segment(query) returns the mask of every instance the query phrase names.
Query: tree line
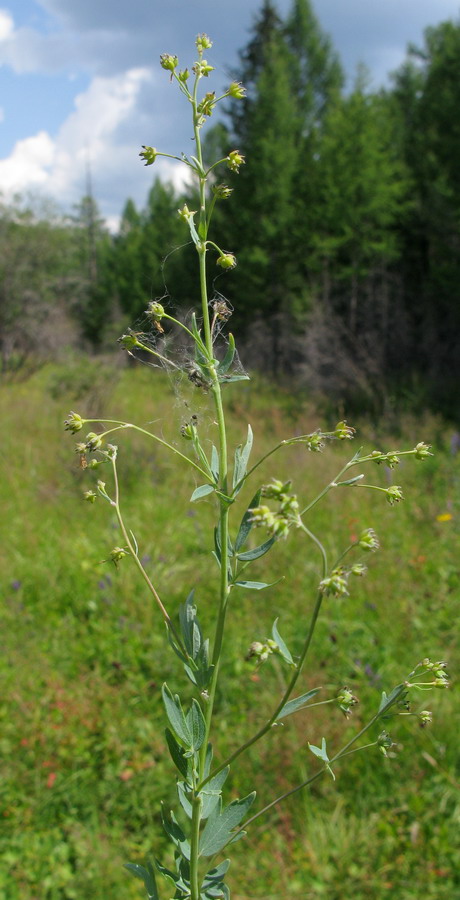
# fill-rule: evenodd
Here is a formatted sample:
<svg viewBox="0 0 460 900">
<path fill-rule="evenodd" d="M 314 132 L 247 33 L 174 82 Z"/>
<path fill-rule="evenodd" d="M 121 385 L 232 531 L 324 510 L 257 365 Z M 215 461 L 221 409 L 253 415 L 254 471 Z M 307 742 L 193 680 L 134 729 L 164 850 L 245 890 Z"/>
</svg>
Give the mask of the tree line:
<svg viewBox="0 0 460 900">
<path fill-rule="evenodd" d="M 211 276 L 210 291 L 225 295 L 234 308 L 231 328 L 250 351 L 251 364 L 275 376 L 293 376 L 312 390 L 380 411 L 393 401 L 432 405 L 455 417 L 460 373 L 459 331 L 460 317 L 460 22 L 446 22 L 425 31 L 423 48 L 409 47 L 406 59 L 385 89 L 372 90 L 367 73 L 359 68 L 352 88 L 347 90 L 339 56 L 321 28 L 309 0 L 294 0 L 289 14 L 283 20 L 271 0 L 264 0 L 233 76 L 247 87 L 246 100 L 234 104 L 226 120 L 209 128 L 204 148 L 211 162 L 237 147 L 247 160 L 236 177 L 224 167 L 217 176 L 233 189 L 231 201 L 218 201 L 214 230 L 221 246 L 237 254 L 238 266 L 230 273 Z M 117 328 L 140 322 L 149 299 L 165 297 L 174 309 L 186 312 L 195 298 L 195 255 L 176 211 L 184 202 L 196 209 L 194 193 L 179 196 L 171 185 L 155 180 L 143 210 L 127 199 L 117 234 L 108 235 L 92 197 L 84 197 L 74 217 L 67 221 L 5 206 L 0 209 L 0 350 L 4 367 L 34 343 L 29 312 L 50 327 L 50 309 L 60 325 L 75 323 L 89 346 L 100 349 Z"/>
</svg>

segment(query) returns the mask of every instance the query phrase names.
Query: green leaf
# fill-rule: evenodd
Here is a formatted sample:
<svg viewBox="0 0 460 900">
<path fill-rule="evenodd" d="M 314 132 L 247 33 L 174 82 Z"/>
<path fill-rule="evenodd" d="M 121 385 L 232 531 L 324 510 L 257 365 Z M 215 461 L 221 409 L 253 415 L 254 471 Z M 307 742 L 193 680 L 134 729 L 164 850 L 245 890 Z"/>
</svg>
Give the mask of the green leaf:
<svg viewBox="0 0 460 900">
<path fill-rule="evenodd" d="M 155 861 L 157 869 L 165 879 L 169 885 L 173 890 L 176 890 L 177 885 L 181 878 L 161 864 L 157 858 Z"/>
<path fill-rule="evenodd" d="M 217 485 L 219 478 L 220 464 L 219 459 L 219 455 L 216 447 L 212 444 L 211 460 L 210 467 L 216 483 Z"/>
<path fill-rule="evenodd" d="M 194 589 L 191 590 L 184 604 L 180 605 L 179 616 L 181 631 L 187 652 L 192 659 L 195 660 L 202 644 L 202 636 L 200 627 L 197 618 L 197 610 L 194 602 Z"/>
<path fill-rule="evenodd" d="M 329 772 L 335 781 L 335 775 L 332 770 L 329 764 L 329 758 L 327 752 L 326 745 L 326 741 L 323 736 L 321 748 L 315 746 L 308 743 L 309 748 L 312 753 L 326 763 L 326 767 Z"/>
<path fill-rule="evenodd" d="M 189 751 L 192 747 L 192 738 L 178 695 L 173 696 L 165 683 L 162 688 L 162 694 L 167 717 L 172 729 L 173 733 L 177 740 L 185 746 Z"/>
<path fill-rule="evenodd" d="M 238 553 L 237 558 L 242 561 L 249 561 L 257 559 L 261 557 L 267 553 L 271 548 L 276 541 L 278 539 L 274 536 L 262 544 L 251 550 L 246 551 L 242 553 Z"/>
<path fill-rule="evenodd" d="M 279 582 L 270 583 L 272 584 L 267 583 L 251 581 L 243 581 L 239 580 L 234 582 L 233 581 L 234 586 L 238 586 L 246 589 L 257 590 L 261 590 L 274 585 Z"/>
<path fill-rule="evenodd" d="M 178 743 L 170 729 L 166 728 L 165 735 L 169 750 L 172 760 L 181 774 L 187 779 L 189 772 L 189 765 L 183 749 Z"/>
<path fill-rule="evenodd" d="M 253 792 L 246 797 L 240 800 L 235 800 L 222 811 L 220 798 L 215 808 L 209 817 L 200 839 L 200 856 L 212 856 L 219 851 L 228 843 L 232 840 L 232 830 L 239 824 L 246 814 L 255 799 L 255 792 Z"/>
<path fill-rule="evenodd" d="M 235 343 L 234 336 L 229 332 L 228 339 L 228 347 L 225 355 L 222 361 L 220 362 L 217 370 L 219 375 L 222 375 L 226 373 L 232 364 L 235 354 Z"/>
<path fill-rule="evenodd" d="M 148 900 L 159 900 L 159 896 L 156 883 L 155 874 L 152 864 L 148 862 L 145 867 L 141 865 L 128 863 L 123 866 L 136 877 L 143 881 L 148 895 Z"/>
<path fill-rule="evenodd" d="M 174 814 L 171 810 L 169 817 L 165 810 L 162 806 L 162 818 L 164 829 L 181 854 L 185 859 L 190 860 L 190 844 L 185 835 L 181 827 L 175 818 Z"/>
<path fill-rule="evenodd" d="M 364 474 L 360 474 L 360 475 L 353 477 L 353 478 L 338 482 L 336 486 L 347 486 L 352 485 L 360 481 L 364 478 Z"/>
<path fill-rule="evenodd" d="M 236 375 L 230 374 L 232 375 L 223 375 L 219 377 L 220 383 L 226 383 L 237 382 L 245 380 L 250 380 L 250 376 L 246 375 L 247 374 L 241 375 Z"/>
<path fill-rule="evenodd" d="M 189 819 L 192 819 L 193 809 L 192 803 L 189 799 L 188 794 L 192 792 L 184 782 L 178 781 L 176 785 L 178 793 L 179 801 L 185 813 Z"/>
<path fill-rule="evenodd" d="M 281 637 L 277 628 L 277 624 L 279 620 L 277 617 L 272 627 L 272 637 L 275 642 L 278 646 L 279 652 L 283 659 L 290 665 L 294 665 L 294 662 L 292 656 L 285 643 Z"/>
<path fill-rule="evenodd" d="M 202 746 L 205 736 L 206 731 L 205 720 L 199 704 L 196 699 L 192 699 L 192 705 L 186 716 L 186 723 L 191 736 L 191 745 L 190 749 L 197 751 Z"/>
<path fill-rule="evenodd" d="M 207 783 L 200 793 L 203 799 L 202 814 L 203 819 L 207 818 L 211 813 L 217 803 L 222 790 L 223 785 L 228 775 L 230 768 L 231 767 L 227 766 Z"/>
<path fill-rule="evenodd" d="M 282 708 L 277 717 L 277 719 L 284 718 L 301 709 L 308 705 L 309 701 L 320 692 L 321 688 L 313 689 L 302 695 L 287 702 Z"/>
<path fill-rule="evenodd" d="M 259 506 L 261 494 L 261 489 L 259 489 L 254 496 L 251 501 L 248 508 L 244 514 L 240 524 L 237 536 L 235 540 L 235 550 L 237 553 L 246 542 L 250 532 L 253 528 L 252 515 L 251 510 Z"/>
<path fill-rule="evenodd" d="M 388 696 L 387 696 L 385 691 L 383 691 L 379 708 L 378 713 L 380 714 L 387 711 L 400 697 L 404 692 L 405 688 L 405 684 L 399 684 L 392 690 Z"/>
<path fill-rule="evenodd" d="M 226 859 L 217 866 L 210 870 L 204 877 L 202 884 L 202 889 L 206 889 L 208 887 L 220 882 L 227 872 L 230 865 L 230 860 Z"/>
<path fill-rule="evenodd" d="M 253 433 L 250 425 L 248 423 L 248 431 L 246 444 L 244 446 L 238 445 L 235 451 L 234 459 L 233 478 L 233 491 L 237 494 L 243 485 L 239 483 L 243 480 L 246 473 L 247 466 L 253 443 Z M 239 485 L 236 491 L 234 489 Z"/>
<path fill-rule="evenodd" d="M 205 484 L 196 488 L 193 493 L 190 499 L 190 502 L 194 502 L 209 494 L 214 492 L 214 486 L 209 484 Z"/>
</svg>

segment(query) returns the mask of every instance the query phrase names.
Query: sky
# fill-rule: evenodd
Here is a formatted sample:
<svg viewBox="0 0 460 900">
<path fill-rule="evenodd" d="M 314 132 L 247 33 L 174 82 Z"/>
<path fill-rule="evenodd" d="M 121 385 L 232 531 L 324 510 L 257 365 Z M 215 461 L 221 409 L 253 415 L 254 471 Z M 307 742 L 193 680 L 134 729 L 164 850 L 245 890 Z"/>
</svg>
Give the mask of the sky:
<svg viewBox="0 0 460 900">
<path fill-rule="evenodd" d="M 155 174 L 181 185 L 183 167 L 159 158 L 153 167 L 145 168 L 137 155 L 144 143 L 173 155 L 191 151 L 189 106 L 159 64 L 160 53 L 178 54 L 180 67 L 192 66 L 196 53 L 194 42 L 198 32 L 206 32 L 214 41 L 207 60 L 216 67 L 212 89 L 225 89 L 238 62 L 238 52 L 248 42 L 250 29 L 262 0 L 43 0 L 4 0 L 0 0 L 0 192 L 7 201 L 15 194 L 50 197 L 68 213 L 86 192 L 88 171 L 94 196 L 110 227 L 115 228 L 126 199 L 130 197 L 142 208 Z M 422 44 L 424 28 L 449 19 L 460 20 L 460 0 L 313 0 L 314 9 L 324 31 L 329 34 L 351 82 L 359 62 L 367 65 L 375 88 L 385 83 L 389 73 L 403 61 L 408 43 Z M 278 0 L 276 6 L 283 17 L 291 7 L 291 0 Z"/>
</svg>

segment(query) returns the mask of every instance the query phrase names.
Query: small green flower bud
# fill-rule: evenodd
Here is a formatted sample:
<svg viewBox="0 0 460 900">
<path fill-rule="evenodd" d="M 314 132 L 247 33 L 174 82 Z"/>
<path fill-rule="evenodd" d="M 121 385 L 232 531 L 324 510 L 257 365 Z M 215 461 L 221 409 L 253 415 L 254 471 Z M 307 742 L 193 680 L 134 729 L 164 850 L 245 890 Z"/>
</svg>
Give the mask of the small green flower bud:
<svg viewBox="0 0 460 900">
<path fill-rule="evenodd" d="M 186 69 L 179 72 L 178 77 L 179 81 L 185 84 L 189 78 L 190 77 L 190 73 L 188 69 Z"/>
<path fill-rule="evenodd" d="M 191 218 L 195 217 L 196 211 L 189 211 L 187 204 L 184 204 L 182 208 L 178 210 L 178 215 L 184 222 L 188 224 Z"/>
<path fill-rule="evenodd" d="M 202 53 L 203 51 L 212 47 L 212 41 L 206 33 L 201 33 L 197 35 L 196 42 L 196 46 L 199 53 Z"/>
<path fill-rule="evenodd" d="M 216 264 L 220 266 L 224 269 L 230 269 L 235 267 L 237 263 L 235 255 L 232 253 L 222 253 L 216 261 Z"/>
<path fill-rule="evenodd" d="M 145 314 L 154 321 L 160 320 L 165 314 L 164 308 L 160 302 L 156 301 L 151 301 L 148 303 L 148 307 L 145 311 Z"/>
<path fill-rule="evenodd" d="M 433 716 L 432 712 L 427 710 L 422 710 L 418 715 L 419 723 L 421 728 L 424 728 L 432 724 L 432 720 Z"/>
<path fill-rule="evenodd" d="M 319 585 L 319 591 L 326 596 L 332 596 L 336 597 L 343 596 L 348 596 L 347 581 L 347 576 L 343 569 L 337 569 L 332 572 L 331 575 L 322 580 Z"/>
<path fill-rule="evenodd" d="M 68 416 L 64 423 L 65 430 L 69 430 L 73 434 L 77 433 L 83 427 L 84 421 L 78 413 L 71 411 Z"/>
<path fill-rule="evenodd" d="M 228 154 L 227 158 L 227 162 L 230 170 L 237 173 L 241 165 L 245 164 L 245 159 L 243 155 L 237 150 L 233 150 Z"/>
<path fill-rule="evenodd" d="M 214 70 L 214 67 L 207 63 L 207 60 L 203 59 L 202 61 L 198 61 L 192 68 L 193 73 L 198 76 L 202 76 L 207 77 L 209 76 L 210 72 Z"/>
<path fill-rule="evenodd" d="M 102 445 L 102 440 L 101 436 L 93 432 L 89 432 L 86 437 L 86 450 L 93 451 L 99 449 Z"/>
<path fill-rule="evenodd" d="M 397 455 L 393 454 L 387 454 L 386 459 L 386 463 L 389 468 L 394 468 L 398 465 L 400 464 L 400 459 Z"/>
<path fill-rule="evenodd" d="M 384 756 L 388 756 L 387 750 L 393 748 L 394 744 L 389 733 L 384 730 L 379 735 L 377 739 L 377 744 L 380 750 Z"/>
<path fill-rule="evenodd" d="M 87 468 L 90 469 L 95 469 L 101 465 L 104 464 L 105 460 L 98 460 L 93 458 L 88 464 Z"/>
<path fill-rule="evenodd" d="M 231 195 L 233 193 L 233 189 L 226 185 L 227 184 L 221 183 L 223 184 L 213 185 L 212 189 L 214 193 L 218 199 L 228 199 Z"/>
<path fill-rule="evenodd" d="M 359 702 L 358 698 L 352 693 L 348 687 L 343 687 L 339 692 L 337 696 L 337 700 L 340 708 L 347 718 L 349 718 L 351 714 L 352 708 L 358 704 Z"/>
<path fill-rule="evenodd" d="M 266 643 L 268 648 L 274 653 L 277 649 L 278 651 L 278 646 L 276 642 L 272 639 L 268 639 Z"/>
<path fill-rule="evenodd" d="M 86 443 L 82 442 L 78 442 L 75 446 L 75 452 L 79 454 L 83 454 L 87 453 L 88 449 Z"/>
<path fill-rule="evenodd" d="M 444 675 L 443 677 L 439 677 L 435 678 L 434 685 L 437 688 L 446 688 L 446 689 L 450 686 L 447 677 Z"/>
<path fill-rule="evenodd" d="M 116 547 L 110 551 L 109 558 L 114 564 L 117 568 L 119 562 L 123 557 L 127 555 L 127 551 L 124 548 Z"/>
<path fill-rule="evenodd" d="M 243 99 L 246 95 L 246 89 L 241 82 L 232 82 L 227 90 L 227 95 L 235 99 Z"/>
<path fill-rule="evenodd" d="M 393 505 L 403 499 L 402 487 L 400 486 L 394 485 L 386 489 L 385 494 L 386 492 L 386 498 L 390 505 Z"/>
<path fill-rule="evenodd" d="M 201 116 L 208 117 L 212 116 L 213 109 L 215 105 L 215 92 L 208 92 L 205 96 L 200 102 L 197 106 L 197 111 Z"/>
<path fill-rule="evenodd" d="M 358 541 L 358 546 L 363 550 L 367 552 L 373 552 L 379 549 L 380 545 L 379 541 L 375 532 L 372 528 L 368 528 L 361 532 Z"/>
<path fill-rule="evenodd" d="M 94 491 L 90 490 L 87 491 L 83 493 L 83 498 L 87 501 L 94 504 L 97 498 L 97 494 Z"/>
<path fill-rule="evenodd" d="M 150 146 L 142 145 L 142 149 L 139 155 L 141 159 L 145 160 L 145 166 L 152 165 L 155 161 L 158 154 L 158 151 L 154 148 Z"/>
<path fill-rule="evenodd" d="M 130 350 L 140 345 L 136 335 L 132 332 L 127 332 L 129 333 L 124 334 L 118 339 L 118 343 L 126 350 Z"/>
<path fill-rule="evenodd" d="M 161 55 L 160 56 L 160 64 L 162 68 L 173 73 L 178 64 L 178 57 L 166 53 Z"/>
<path fill-rule="evenodd" d="M 428 445 L 423 442 L 419 442 L 415 448 L 415 458 L 421 460 L 433 455 L 430 451 L 430 445 Z"/>
<path fill-rule="evenodd" d="M 308 436 L 305 442 L 308 450 L 312 452 L 321 452 L 325 446 L 322 433 L 319 430 Z"/>
<path fill-rule="evenodd" d="M 373 450 L 370 455 L 373 461 L 375 461 L 379 466 L 383 460 L 384 454 L 377 450 Z"/>
<path fill-rule="evenodd" d="M 191 423 L 185 423 L 181 428 L 181 435 L 187 440 L 193 440 L 196 436 L 196 426 Z"/>
<path fill-rule="evenodd" d="M 352 440 L 355 433 L 355 429 L 347 424 L 345 419 L 337 424 L 334 430 L 334 437 L 340 440 Z"/>
<path fill-rule="evenodd" d="M 272 479 L 271 483 L 262 486 L 261 491 L 262 496 L 272 499 L 282 501 L 286 499 L 288 495 L 288 492 L 291 486 L 291 481 L 284 483 L 277 479 Z"/>
<path fill-rule="evenodd" d="M 353 564 L 350 570 L 350 574 L 355 575 L 353 576 L 361 577 L 365 576 L 367 573 L 367 567 L 360 563 Z"/>
</svg>

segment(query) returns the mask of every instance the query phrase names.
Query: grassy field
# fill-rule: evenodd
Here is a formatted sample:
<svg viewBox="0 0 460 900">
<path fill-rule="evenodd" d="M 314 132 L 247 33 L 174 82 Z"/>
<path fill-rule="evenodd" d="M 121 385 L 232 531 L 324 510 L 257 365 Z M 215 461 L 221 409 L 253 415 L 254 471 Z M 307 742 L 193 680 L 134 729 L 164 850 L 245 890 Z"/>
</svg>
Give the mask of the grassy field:
<svg viewBox="0 0 460 900">
<path fill-rule="evenodd" d="M 82 503 L 82 491 L 92 487 L 93 475 L 79 470 L 74 440 L 61 429 L 67 410 L 157 424 L 153 428 L 184 449 L 179 427 L 194 412 L 210 438 L 214 428 L 205 397 L 185 382 L 171 387 L 161 373 L 72 359 L 65 368 L 48 366 L 29 378 L 0 387 L 1 451 L 1 675 L 0 900 L 132 900 L 143 897 L 141 885 L 122 869 L 123 862 L 168 853 L 159 820 L 159 800 L 173 801 L 171 765 L 165 754 L 159 688 L 166 675 L 171 687 L 183 693 L 183 676 L 166 645 L 163 627 L 128 560 L 118 569 L 103 560 L 121 539 L 107 503 Z M 378 493 L 351 489 L 331 494 L 312 516 L 311 525 L 337 554 L 362 527 L 375 527 L 383 549 L 371 558 L 368 578 L 356 579 L 350 599 L 327 601 L 301 687 L 350 685 L 361 701 L 350 723 L 327 707 L 292 717 L 236 765 L 229 791 L 241 796 L 256 786 L 260 805 L 301 780 L 312 763 L 306 741 L 338 745 L 375 711 L 381 691 L 400 681 L 423 656 L 448 660 L 453 677 L 457 666 L 460 583 L 460 457 L 450 450 L 451 430 L 435 417 L 375 426 L 362 422 L 357 440 L 369 449 L 414 446 L 419 439 L 432 443 L 436 454 L 422 463 L 406 462 L 397 469 L 396 482 L 404 485 L 405 502 L 392 509 Z M 319 780 L 312 791 L 298 794 L 255 825 L 246 839 L 235 846 L 229 882 L 236 900 L 293 898 L 339 900 L 441 900 L 460 896 L 458 705 L 455 687 L 423 701 L 434 713 L 433 728 L 421 730 L 413 718 L 399 719 L 392 730 L 398 753 L 386 760 L 373 749 L 337 766 L 337 781 Z M 169 609 L 175 612 L 193 585 L 205 631 L 211 619 L 217 575 L 210 557 L 213 502 L 189 503 L 194 479 L 155 445 L 124 433 L 118 440 L 123 506 L 128 526 L 135 532 L 145 564 Z M 271 590 L 234 594 L 214 738 L 216 752 L 235 747 L 264 719 L 284 679 L 281 669 L 271 662 L 257 672 L 244 658 L 251 641 L 268 637 L 273 619 L 281 614 L 283 634 L 294 651 L 298 649 L 320 573 L 314 549 L 296 533 L 264 559 L 263 581 L 284 580 Z M 259 382 L 228 388 L 231 442 L 243 440 L 248 420 L 255 430 L 257 457 L 283 437 L 336 424 L 320 418 L 309 404 Z M 292 477 L 299 496 L 306 501 L 330 480 L 356 448 L 342 445 L 315 456 L 299 446 L 284 450 L 262 470 L 262 479 Z M 384 485 L 389 473 L 376 467 L 370 474 Z M 251 578 L 263 573 L 255 562 Z"/>
</svg>

